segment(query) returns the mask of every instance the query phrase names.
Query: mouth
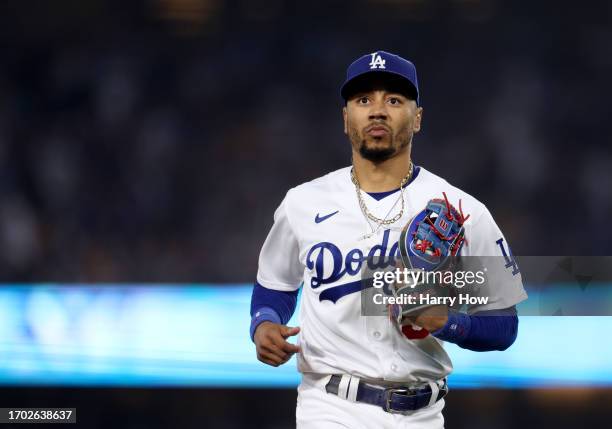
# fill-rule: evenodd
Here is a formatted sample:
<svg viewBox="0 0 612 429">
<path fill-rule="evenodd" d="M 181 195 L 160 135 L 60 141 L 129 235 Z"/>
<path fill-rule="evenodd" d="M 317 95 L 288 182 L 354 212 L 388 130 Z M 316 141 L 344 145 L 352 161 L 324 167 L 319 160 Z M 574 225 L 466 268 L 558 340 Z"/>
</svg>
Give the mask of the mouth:
<svg viewBox="0 0 612 429">
<path fill-rule="evenodd" d="M 366 134 L 367 134 L 373 137 L 382 137 L 390 133 L 390 130 L 386 127 L 382 125 L 373 125 L 366 128 Z"/>
</svg>

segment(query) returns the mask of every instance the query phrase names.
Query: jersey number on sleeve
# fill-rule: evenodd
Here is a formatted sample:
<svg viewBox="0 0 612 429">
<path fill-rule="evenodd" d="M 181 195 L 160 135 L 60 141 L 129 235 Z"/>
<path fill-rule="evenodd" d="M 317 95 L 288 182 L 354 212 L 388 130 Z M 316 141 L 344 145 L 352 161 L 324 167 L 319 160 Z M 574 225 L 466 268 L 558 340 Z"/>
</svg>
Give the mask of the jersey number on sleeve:
<svg viewBox="0 0 612 429">
<path fill-rule="evenodd" d="M 518 265 L 509 247 L 507 253 L 504 243 L 504 239 L 500 237 L 496 242 L 500 248 L 505 261 L 505 268 L 509 268 L 512 267 L 512 275 L 514 276 L 520 272 Z"/>
</svg>

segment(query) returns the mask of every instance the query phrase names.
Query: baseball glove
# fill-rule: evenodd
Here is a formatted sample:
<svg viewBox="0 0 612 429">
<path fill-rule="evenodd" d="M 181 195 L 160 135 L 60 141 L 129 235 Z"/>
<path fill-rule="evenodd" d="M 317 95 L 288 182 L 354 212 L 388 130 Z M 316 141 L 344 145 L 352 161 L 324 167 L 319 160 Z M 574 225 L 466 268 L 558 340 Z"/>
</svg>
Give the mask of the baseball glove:
<svg viewBox="0 0 612 429">
<path fill-rule="evenodd" d="M 396 297 L 403 296 L 404 304 L 393 304 L 389 310 L 390 315 L 397 320 L 400 326 L 406 321 L 408 316 L 413 316 L 417 314 L 423 309 L 432 305 L 437 305 L 439 297 L 453 296 L 455 289 L 453 285 L 445 283 L 445 274 L 452 271 L 453 267 L 452 257 L 457 255 L 465 242 L 464 223 L 470 217 L 463 214 L 460 200 L 458 210 L 449 203 L 446 193 L 442 192 L 444 199 L 431 199 L 423 210 L 419 213 L 403 228 L 399 241 L 402 268 L 406 268 L 408 273 L 414 273 L 407 282 L 395 283 L 390 289 Z M 412 296 L 411 300 L 406 298 Z"/>
</svg>

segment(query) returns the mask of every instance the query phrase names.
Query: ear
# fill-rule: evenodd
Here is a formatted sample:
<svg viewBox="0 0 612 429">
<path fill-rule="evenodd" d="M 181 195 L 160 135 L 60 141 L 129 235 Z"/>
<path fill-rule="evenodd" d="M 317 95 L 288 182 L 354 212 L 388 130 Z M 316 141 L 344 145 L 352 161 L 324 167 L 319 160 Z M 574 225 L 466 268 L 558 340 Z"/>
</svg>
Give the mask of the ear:
<svg viewBox="0 0 612 429">
<path fill-rule="evenodd" d="M 423 108 L 421 107 L 417 107 L 416 110 L 415 119 L 413 125 L 413 133 L 414 131 L 416 133 L 420 131 L 421 127 L 422 116 L 423 112 Z"/>
<path fill-rule="evenodd" d="M 347 112 L 347 108 L 345 105 L 342 110 L 343 119 L 344 127 L 344 132 L 347 136 L 348 134 L 348 127 L 347 120 L 348 116 Z"/>
</svg>

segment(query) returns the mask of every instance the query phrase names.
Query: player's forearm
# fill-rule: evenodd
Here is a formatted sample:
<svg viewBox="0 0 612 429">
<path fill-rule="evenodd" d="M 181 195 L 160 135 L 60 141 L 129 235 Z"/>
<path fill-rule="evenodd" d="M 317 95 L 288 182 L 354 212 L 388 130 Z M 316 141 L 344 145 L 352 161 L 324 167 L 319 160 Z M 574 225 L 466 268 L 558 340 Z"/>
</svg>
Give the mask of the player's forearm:
<svg viewBox="0 0 612 429">
<path fill-rule="evenodd" d="M 251 319 L 250 334 L 252 340 L 257 326 L 265 321 L 269 321 L 285 325 L 292 316 L 296 309 L 298 290 L 290 292 L 269 289 L 256 282 L 254 286 L 251 301 Z"/>
<path fill-rule="evenodd" d="M 518 330 L 518 319 L 513 308 L 491 312 L 483 312 L 470 315 L 453 312 L 449 314 L 449 318 L 445 326 L 439 330 L 432 333 L 436 337 L 445 341 L 452 342 L 463 348 L 475 351 L 482 351 L 505 350 L 513 344 L 517 336 Z"/>
</svg>

